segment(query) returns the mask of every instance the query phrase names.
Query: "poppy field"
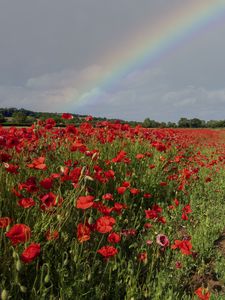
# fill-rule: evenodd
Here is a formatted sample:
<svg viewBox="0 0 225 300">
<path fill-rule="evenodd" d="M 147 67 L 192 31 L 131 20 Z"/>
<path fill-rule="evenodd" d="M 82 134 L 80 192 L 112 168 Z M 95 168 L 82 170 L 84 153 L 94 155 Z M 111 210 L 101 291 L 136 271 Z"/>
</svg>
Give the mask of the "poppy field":
<svg viewBox="0 0 225 300">
<path fill-rule="evenodd" d="M 138 126 L 134 127 L 118 122 L 111 123 L 107 121 L 99 122 L 93 126 L 91 117 L 87 117 L 79 127 L 69 124 L 62 128 L 56 127 L 53 118 L 38 122 L 27 128 L 0 128 L 0 236 L 0 294 L 2 300 L 11 299 L 118 299 L 135 300 L 143 299 L 158 300 L 225 299 L 225 231 L 225 131 L 204 129 L 149 129 Z M 72 117 L 68 114 L 62 114 L 65 123 Z"/>
</svg>

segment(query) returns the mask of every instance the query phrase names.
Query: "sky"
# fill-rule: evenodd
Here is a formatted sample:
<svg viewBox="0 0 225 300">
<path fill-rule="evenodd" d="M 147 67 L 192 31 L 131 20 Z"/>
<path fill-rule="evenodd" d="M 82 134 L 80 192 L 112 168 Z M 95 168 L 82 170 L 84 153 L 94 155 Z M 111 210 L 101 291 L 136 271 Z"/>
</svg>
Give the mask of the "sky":
<svg viewBox="0 0 225 300">
<path fill-rule="evenodd" d="M 200 8 L 213 3 L 212 9 L 219 3 L 225 6 L 224 0 L 189 0 L 187 5 L 187 0 L 39 0 L 0 0 L 0 107 L 12 107 L 29 109 L 35 111 L 66 112 L 130 120 L 142 121 L 146 118 L 162 121 L 178 121 L 181 117 L 205 119 L 225 119 L 225 10 L 215 14 L 208 12 L 211 17 L 199 24 L 197 19 L 202 17 Z M 159 36 L 171 26 L 172 33 L 179 29 L 179 36 L 168 38 L 170 31 L 160 38 Z M 193 17 L 193 24 L 186 22 L 182 31 L 182 23 L 188 11 Z M 155 44 L 158 48 L 153 52 Z"/>
</svg>

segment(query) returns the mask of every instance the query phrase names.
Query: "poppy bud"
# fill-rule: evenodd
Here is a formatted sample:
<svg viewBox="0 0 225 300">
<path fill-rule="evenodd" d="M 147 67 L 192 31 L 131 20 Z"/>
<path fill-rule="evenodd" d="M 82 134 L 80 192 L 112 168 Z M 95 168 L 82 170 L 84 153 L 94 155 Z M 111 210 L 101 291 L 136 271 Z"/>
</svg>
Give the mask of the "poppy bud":
<svg viewBox="0 0 225 300">
<path fill-rule="evenodd" d="M 46 283 L 49 283 L 50 279 L 50 278 L 49 274 L 47 274 L 44 279 L 45 284 Z"/>
<path fill-rule="evenodd" d="M 2 289 L 1 298 L 3 300 L 7 300 L 8 298 L 8 292 L 5 288 L 3 291 Z"/>
<path fill-rule="evenodd" d="M 22 293 L 26 293 L 27 291 L 27 287 L 20 285 L 20 290 Z"/>
<path fill-rule="evenodd" d="M 21 261 L 19 259 L 16 263 L 16 269 L 19 273 L 21 271 L 22 267 Z"/>
</svg>

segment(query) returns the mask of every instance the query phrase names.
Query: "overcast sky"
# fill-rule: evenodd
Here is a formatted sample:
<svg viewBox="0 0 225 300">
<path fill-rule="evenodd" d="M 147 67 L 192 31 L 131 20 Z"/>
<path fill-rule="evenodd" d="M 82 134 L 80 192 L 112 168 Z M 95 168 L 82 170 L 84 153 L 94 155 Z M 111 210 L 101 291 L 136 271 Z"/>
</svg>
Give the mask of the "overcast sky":
<svg viewBox="0 0 225 300">
<path fill-rule="evenodd" d="M 116 68 L 120 62 L 115 60 L 116 52 L 120 60 L 120 49 L 132 42 L 132 38 L 138 33 L 142 33 L 145 24 L 152 28 L 167 16 L 176 11 L 178 7 L 185 6 L 187 0 L 56 0 L 0 0 L 0 107 L 13 107 L 30 109 L 35 111 L 68 112 L 118 118 L 129 120 L 143 120 L 147 117 L 160 121 L 177 121 L 181 117 L 208 119 L 225 119 L 225 15 L 191 37 L 185 39 L 178 45 L 155 62 L 147 64 L 144 68 L 130 70 L 123 78 L 116 82 L 111 90 L 104 89 L 99 80 L 111 75 L 113 65 L 107 65 L 107 58 L 113 57 Z M 204 1 L 208 2 L 212 0 L 194 0 L 195 3 Z M 131 49 L 127 48 L 128 55 Z"/>
</svg>

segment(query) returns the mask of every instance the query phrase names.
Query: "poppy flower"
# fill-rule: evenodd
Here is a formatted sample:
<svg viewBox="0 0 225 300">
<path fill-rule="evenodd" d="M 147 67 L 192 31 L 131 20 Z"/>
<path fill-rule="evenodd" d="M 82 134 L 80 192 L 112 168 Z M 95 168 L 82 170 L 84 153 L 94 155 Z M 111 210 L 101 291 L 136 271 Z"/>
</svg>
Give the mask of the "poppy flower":
<svg viewBox="0 0 225 300">
<path fill-rule="evenodd" d="M 41 182 L 40 180 L 40 184 L 43 188 L 47 189 L 51 189 L 52 185 L 53 185 L 53 181 L 52 178 L 47 178 L 43 179 Z"/>
<path fill-rule="evenodd" d="M 98 250 L 97 253 L 101 254 L 101 255 L 107 259 L 108 258 L 115 256 L 118 252 L 118 251 L 115 247 L 111 246 L 104 246 Z"/>
<path fill-rule="evenodd" d="M 24 208 L 29 208 L 35 206 L 35 201 L 31 198 L 23 198 L 18 201 L 18 205 Z"/>
<path fill-rule="evenodd" d="M 48 230 L 45 235 L 46 240 L 51 241 L 51 240 L 55 240 L 59 238 L 59 232 L 56 230 L 50 231 L 52 230 Z"/>
<path fill-rule="evenodd" d="M 195 294 L 197 295 L 199 299 L 204 300 L 209 300 L 210 298 L 210 292 L 205 289 L 201 287 L 199 287 L 196 291 L 195 289 Z"/>
<path fill-rule="evenodd" d="M 119 243 L 121 239 L 120 235 L 117 233 L 113 232 L 109 234 L 107 240 L 109 243 Z"/>
<path fill-rule="evenodd" d="M 31 233 L 30 227 L 24 224 L 16 224 L 6 233 L 6 237 L 8 237 L 11 241 L 13 245 L 16 245 L 20 243 L 24 243 L 28 241 L 30 239 Z"/>
<path fill-rule="evenodd" d="M 113 217 L 107 216 L 103 216 L 99 218 L 96 222 L 96 230 L 101 233 L 106 233 L 110 232 L 113 228 L 113 226 L 116 222 L 116 221 Z"/>
<path fill-rule="evenodd" d="M 94 196 L 89 195 L 87 196 L 80 196 L 77 200 L 76 204 L 76 208 L 79 208 L 84 210 L 85 209 L 92 207 L 94 203 Z"/>
<path fill-rule="evenodd" d="M 50 209 L 52 207 L 57 205 L 57 200 L 56 202 L 57 196 L 51 192 L 49 192 L 49 193 L 42 196 L 41 197 L 40 199 L 42 203 L 41 205 L 41 209 L 43 210 Z"/>
<path fill-rule="evenodd" d="M 103 195 L 102 198 L 104 200 L 111 200 L 112 202 L 113 199 L 113 195 L 111 193 L 107 193 Z"/>
<path fill-rule="evenodd" d="M 45 157 L 41 157 L 34 159 L 32 163 L 27 165 L 30 168 L 38 169 L 39 170 L 43 170 L 47 169 L 47 167 L 45 163 L 44 164 L 45 160 Z"/>
<path fill-rule="evenodd" d="M 181 254 L 187 255 L 191 255 L 192 253 L 191 248 L 192 250 L 192 245 L 190 241 L 191 240 L 175 240 L 174 244 L 170 247 L 173 249 L 177 249 L 178 248 L 183 253 Z"/>
<path fill-rule="evenodd" d="M 161 246 L 163 247 L 167 247 L 169 244 L 169 240 L 166 235 L 162 234 L 158 234 L 156 238 L 156 243 Z"/>
<path fill-rule="evenodd" d="M 147 252 L 143 252 L 138 254 L 138 260 L 140 261 L 144 261 L 142 262 L 147 263 L 148 257 L 147 256 Z"/>
<path fill-rule="evenodd" d="M 12 220 L 8 217 L 1 217 L 0 220 L 0 228 L 5 228 L 10 224 Z"/>
<path fill-rule="evenodd" d="M 29 245 L 22 253 L 20 257 L 23 262 L 25 263 L 29 263 L 33 261 L 34 259 L 40 255 L 40 251 L 41 249 L 40 244 L 33 243 Z"/>
<path fill-rule="evenodd" d="M 79 242 L 82 243 L 85 241 L 89 240 L 90 239 L 90 235 L 91 231 L 89 226 L 85 225 L 86 224 L 79 223 L 77 226 L 77 237 Z"/>
<path fill-rule="evenodd" d="M 73 115 L 68 113 L 63 113 L 62 115 L 62 119 L 69 120 L 73 119 Z"/>
<path fill-rule="evenodd" d="M 120 195 L 124 194 L 127 188 L 123 186 L 122 187 L 118 187 L 117 190 L 118 194 L 122 194 Z"/>
</svg>

